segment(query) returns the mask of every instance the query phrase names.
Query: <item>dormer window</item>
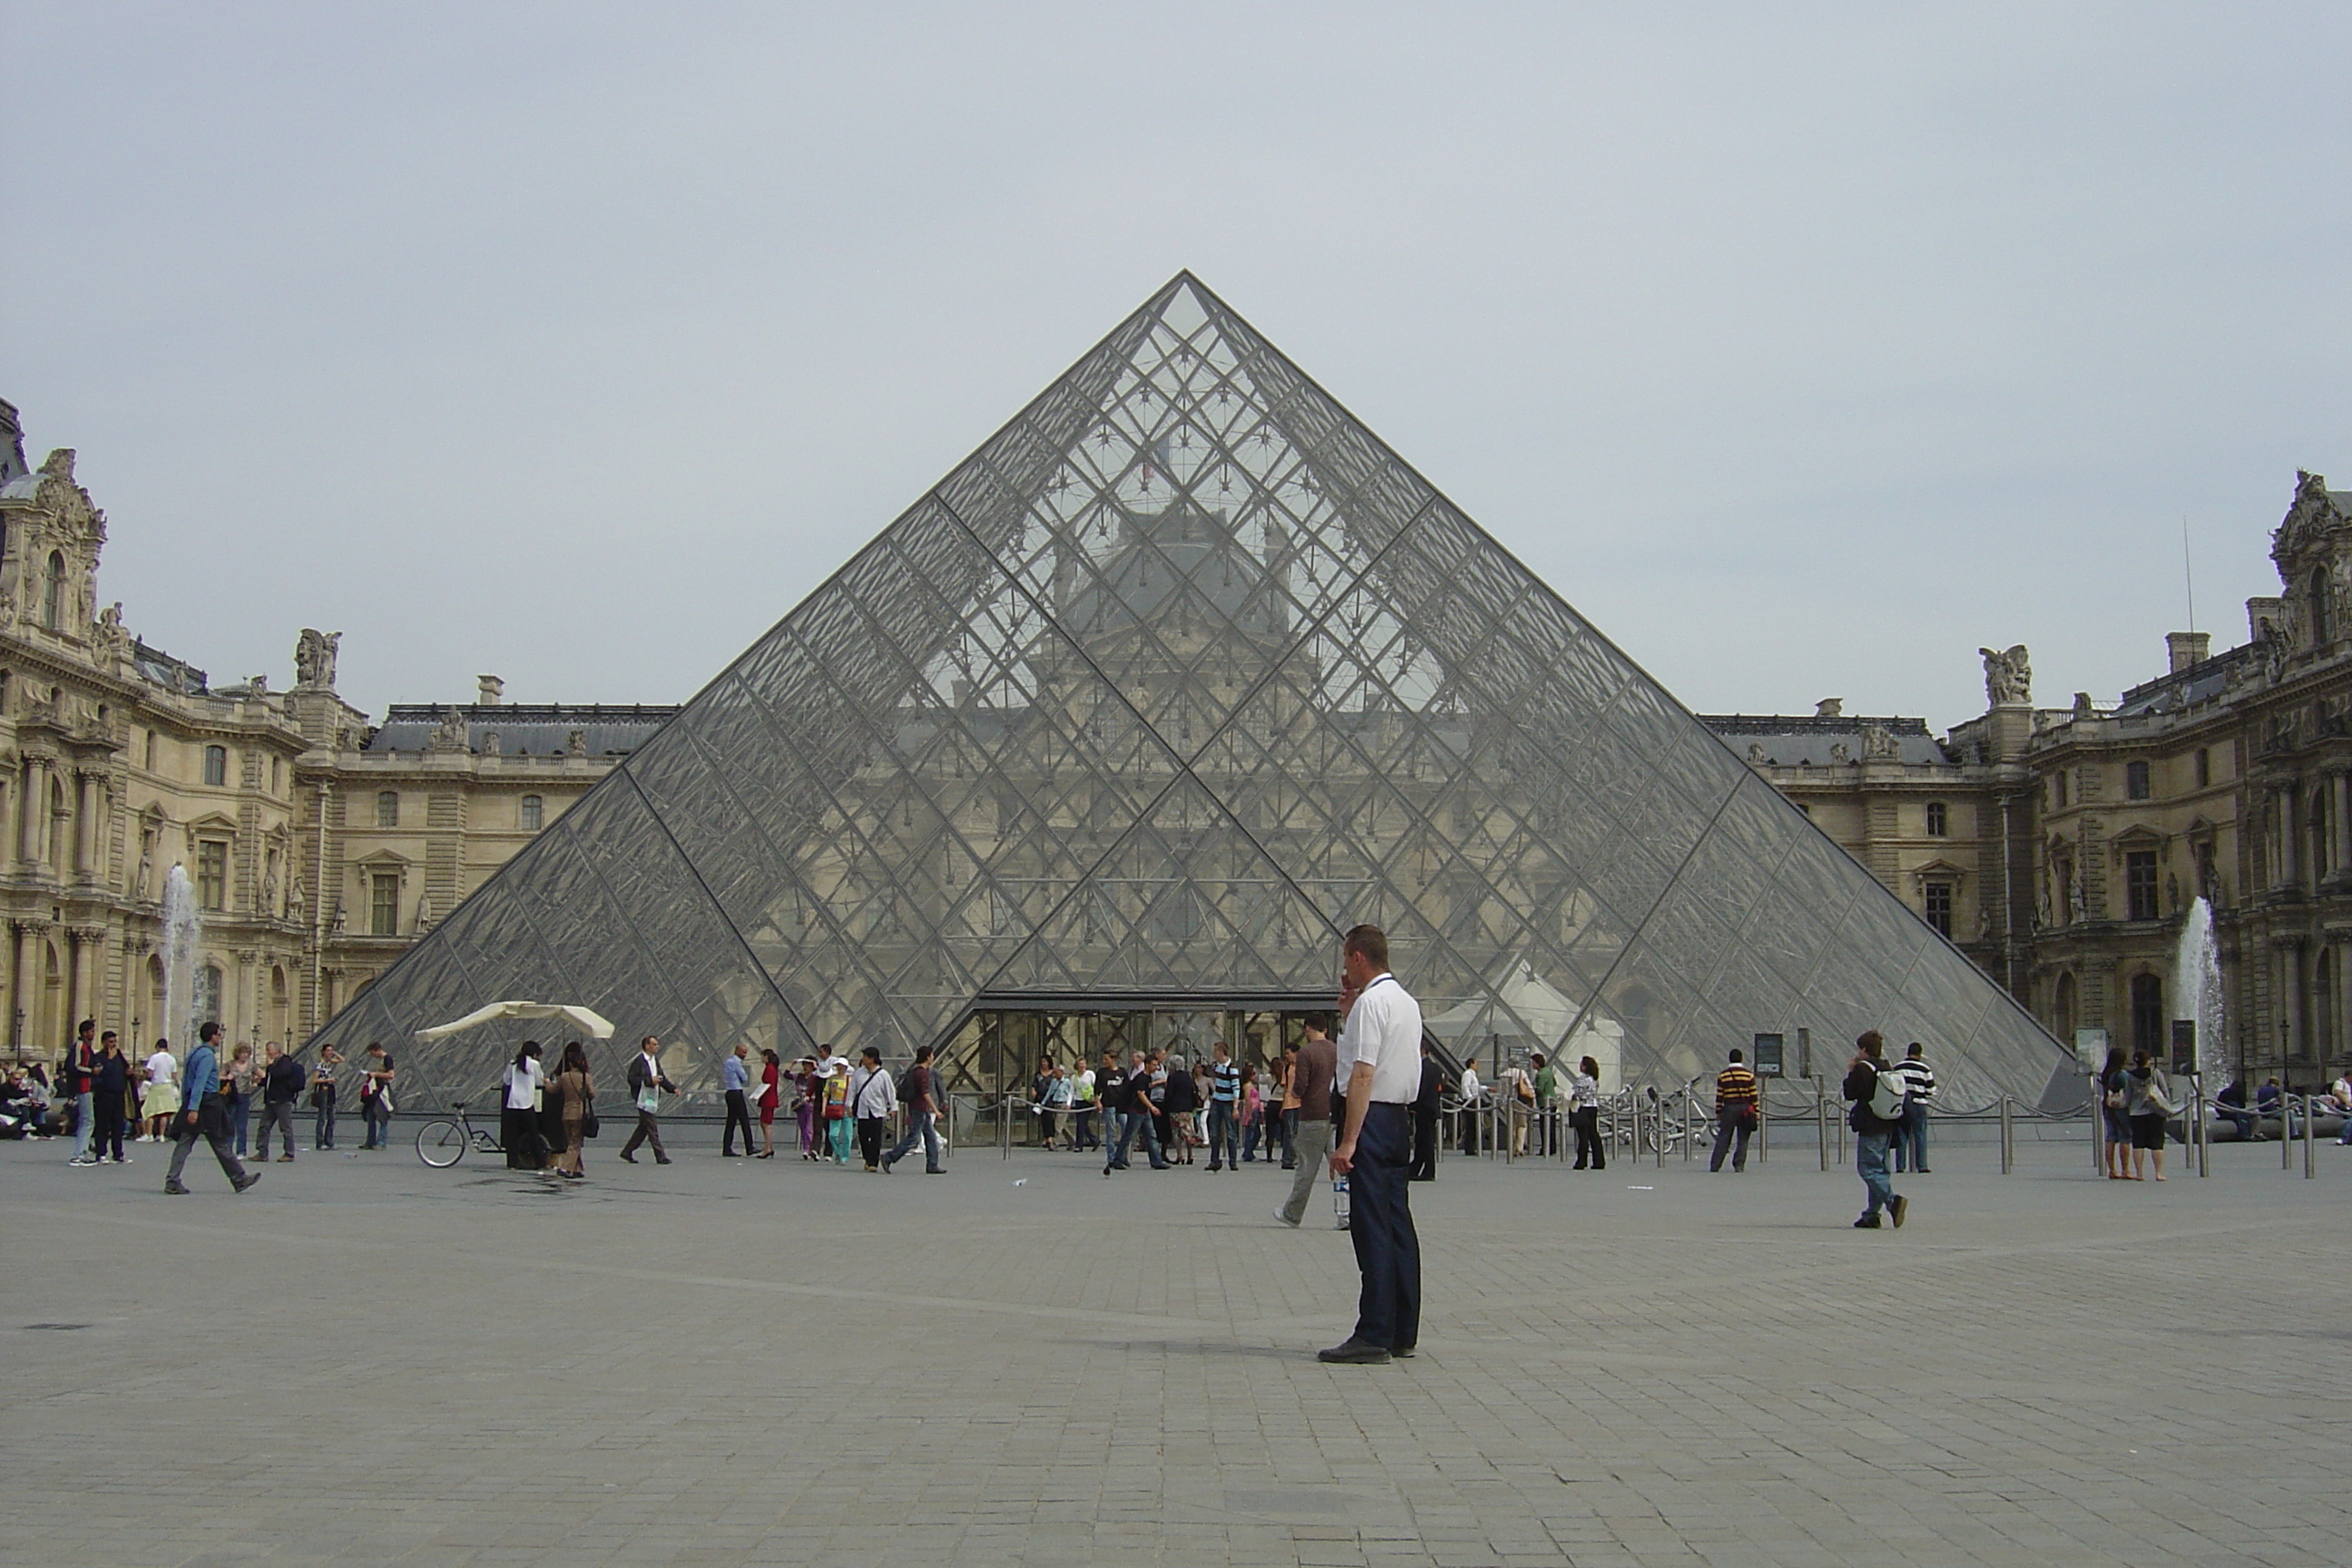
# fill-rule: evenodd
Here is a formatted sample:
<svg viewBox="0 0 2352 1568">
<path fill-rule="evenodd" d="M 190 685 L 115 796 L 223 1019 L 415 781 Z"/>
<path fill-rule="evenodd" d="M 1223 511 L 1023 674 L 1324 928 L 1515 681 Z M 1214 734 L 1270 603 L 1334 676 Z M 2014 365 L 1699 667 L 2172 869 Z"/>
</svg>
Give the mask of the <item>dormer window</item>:
<svg viewBox="0 0 2352 1568">
<path fill-rule="evenodd" d="M 44 597 L 43 621 L 48 630 L 55 632 L 64 632 L 66 563 L 61 552 L 52 552 L 47 563 Z"/>
</svg>

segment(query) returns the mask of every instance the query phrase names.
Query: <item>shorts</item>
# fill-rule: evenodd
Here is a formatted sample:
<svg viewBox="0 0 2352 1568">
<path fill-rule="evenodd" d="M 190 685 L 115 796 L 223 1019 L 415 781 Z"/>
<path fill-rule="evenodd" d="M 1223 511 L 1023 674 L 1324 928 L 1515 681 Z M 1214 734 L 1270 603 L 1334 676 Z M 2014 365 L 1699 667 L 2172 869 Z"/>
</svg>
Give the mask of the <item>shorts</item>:
<svg viewBox="0 0 2352 1568">
<path fill-rule="evenodd" d="M 2130 1140 L 2132 1149 L 2160 1152 L 2166 1147 L 2167 1134 L 2166 1117 L 2159 1112 L 2130 1117 Z"/>
<path fill-rule="evenodd" d="M 2111 1144 L 2128 1144 L 2132 1135 L 2130 1121 L 2121 1110 L 2102 1107 L 2106 1141 Z"/>
</svg>

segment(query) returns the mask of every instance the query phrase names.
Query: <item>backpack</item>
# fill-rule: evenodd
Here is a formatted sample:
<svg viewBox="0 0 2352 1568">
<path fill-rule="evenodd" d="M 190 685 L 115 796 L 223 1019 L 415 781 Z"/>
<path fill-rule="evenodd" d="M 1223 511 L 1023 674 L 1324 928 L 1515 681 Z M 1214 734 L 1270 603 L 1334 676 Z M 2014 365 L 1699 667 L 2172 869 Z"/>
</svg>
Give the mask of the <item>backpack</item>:
<svg viewBox="0 0 2352 1568">
<path fill-rule="evenodd" d="M 1895 1067 L 1885 1067 L 1876 1070 L 1874 1089 L 1869 1101 L 1871 1113 L 1881 1121 L 1891 1122 L 1900 1120 L 1909 1101 L 1909 1087 L 1907 1076 Z"/>
<path fill-rule="evenodd" d="M 898 1079 L 896 1085 L 896 1098 L 901 1105 L 912 1104 L 915 1099 L 914 1085 L 915 1076 L 918 1069 L 910 1068 L 908 1071 Z"/>
</svg>

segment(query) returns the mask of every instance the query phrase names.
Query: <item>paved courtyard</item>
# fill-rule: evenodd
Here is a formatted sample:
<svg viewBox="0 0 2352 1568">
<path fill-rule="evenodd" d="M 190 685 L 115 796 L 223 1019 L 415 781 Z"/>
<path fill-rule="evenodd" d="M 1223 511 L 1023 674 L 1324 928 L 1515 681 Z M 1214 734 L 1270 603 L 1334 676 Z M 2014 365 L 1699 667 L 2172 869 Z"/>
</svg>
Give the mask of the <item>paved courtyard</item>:
<svg viewBox="0 0 2352 1568">
<path fill-rule="evenodd" d="M 58 1145 L 0 1145 L 6 1384 L 0 1399 L 1 1564 L 1339 1564 L 2339 1563 L 2352 1556 L 2345 1212 L 2352 1152 L 2322 1146 L 2319 1180 L 2281 1173 L 2275 1151 L 2220 1149 L 2212 1179 L 2126 1185 L 2093 1179 L 2081 1145 L 2023 1145 L 2019 1173 L 2002 1178 L 1990 1144 L 1944 1148 L 1904 1231 L 1853 1232 L 1860 1184 L 1787 1148 L 1742 1177 L 1622 1163 L 1601 1175 L 1456 1161 L 1414 1195 L 1427 1260 L 1423 1356 L 1391 1367 L 1324 1367 L 1311 1358 L 1352 1320 L 1350 1255 L 1322 1199 L 1298 1233 L 1270 1222 L 1281 1178 L 1260 1168 L 1101 1176 L 1082 1156 L 963 1151 L 942 1180 L 716 1158 L 715 1129 L 680 1129 L 677 1163 L 625 1167 L 592 1144 L 590 1184 L 563 1190 L 477 1162 L 435 1173 L 408 1153 L 302 1156 L 238 1199 L 208 1164 L 184 1199 L 160 1195 L 164 1148 L 141 1144 L 130 1170 L 68 1171 Z"/>
</svg>

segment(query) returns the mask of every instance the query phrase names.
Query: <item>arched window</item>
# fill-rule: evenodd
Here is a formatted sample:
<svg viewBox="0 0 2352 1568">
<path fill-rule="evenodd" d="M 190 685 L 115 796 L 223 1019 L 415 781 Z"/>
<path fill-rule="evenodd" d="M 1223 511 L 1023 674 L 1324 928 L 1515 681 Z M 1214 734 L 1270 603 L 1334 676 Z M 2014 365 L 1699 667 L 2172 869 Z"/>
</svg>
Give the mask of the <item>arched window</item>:
<svg viewBox="0 0 2352 1568">
<path fill-rule="evenodd" d="M 519 809 L 520 826 L 522 831 L 535 832 L 541 829 L 543 820 L 543 801 L 541 796 L 537 795 L 526 795 L 520 798 Z"/>
<path fill-rule="evenodd" d="M 2334 640 L 2329 575 L 2326 567 L 2315 567 L 2310 577 L 2309 618 L 2314 648 L 2324 649 Z"/>
<path fill-rule="evenodd" d="M 376 825 L 380 827 L 396 827 L 399 823 L 399 794 L 394 791 L 378 792 L 376 798 Z"/>
<path fill-rule="evenodd" d="M 1948 818 L 1947 804 L 1939 801 L 1928 802 L 1926 806 L 1926 831 L 1927 836 L 1939 837 L 1948 836 Z"/>
<path fill-rule="evenodd" d="M 47 563 L 44 597 L 43 620 L 47 628 L 61 633 L 65 628 L 64 623 L 66 595 L 66 563 L 61 552 L 52 552 Z"/>
<path fill-rule="evenodd" d="M 223 745 L 206 745 L 204 751 L 203 773 L 205 784 L 214 786 L 221 786 L 226 784 L 226 751 Z"/>
</svg>

